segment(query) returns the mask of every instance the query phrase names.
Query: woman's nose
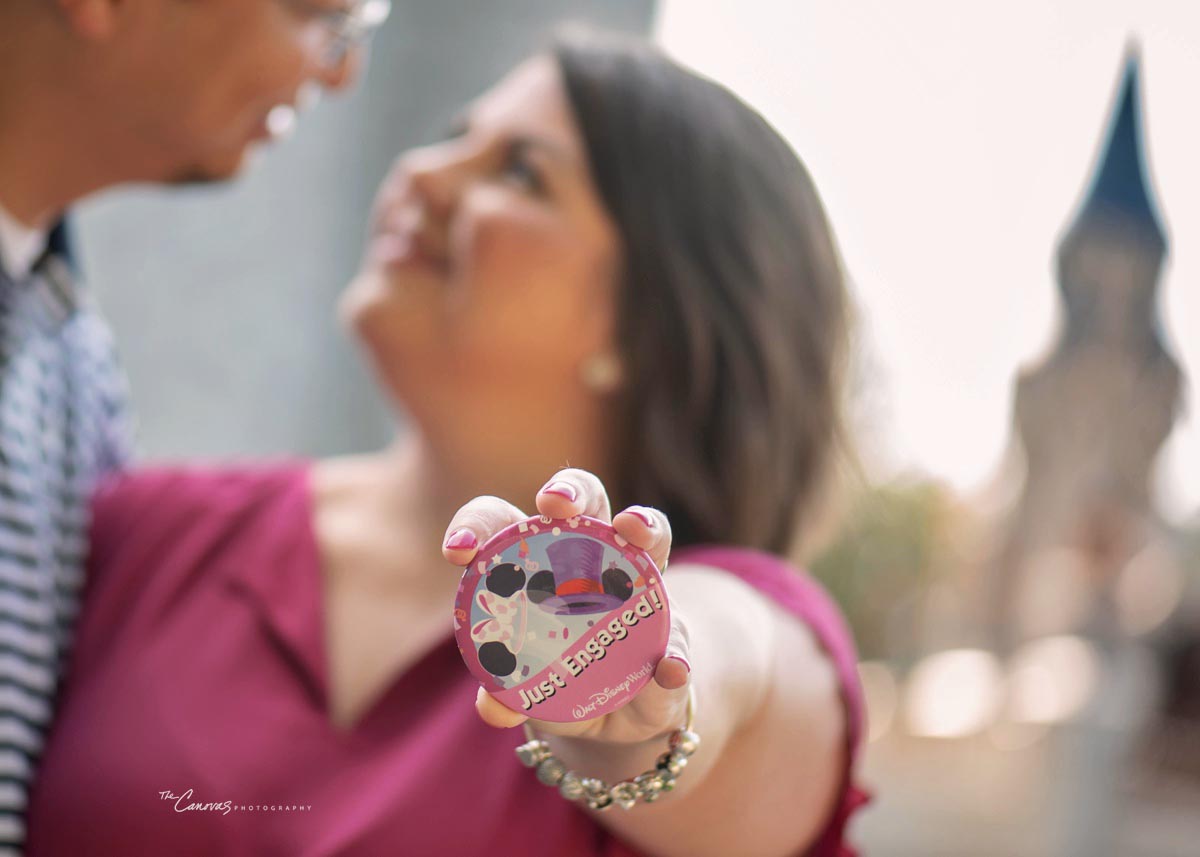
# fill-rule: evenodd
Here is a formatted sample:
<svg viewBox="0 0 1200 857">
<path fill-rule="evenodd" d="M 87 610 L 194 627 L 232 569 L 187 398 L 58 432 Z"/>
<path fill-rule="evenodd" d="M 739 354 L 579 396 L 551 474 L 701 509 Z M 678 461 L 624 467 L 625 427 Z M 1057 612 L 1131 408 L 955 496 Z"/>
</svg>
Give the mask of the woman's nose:
<svg viewBox="0 0 1200 857">
<path fill-rule="evenodd" d="M 472 161 L 469 154 L 461 151 L 461 147 L 454 143 L 444 143 L 412 151 L 402 158 L 401 171 L 412 190 L 429 213 L 441 219 L 448 218 L 452 213 L 465 185 L 469 179 Z"/>
</svg>

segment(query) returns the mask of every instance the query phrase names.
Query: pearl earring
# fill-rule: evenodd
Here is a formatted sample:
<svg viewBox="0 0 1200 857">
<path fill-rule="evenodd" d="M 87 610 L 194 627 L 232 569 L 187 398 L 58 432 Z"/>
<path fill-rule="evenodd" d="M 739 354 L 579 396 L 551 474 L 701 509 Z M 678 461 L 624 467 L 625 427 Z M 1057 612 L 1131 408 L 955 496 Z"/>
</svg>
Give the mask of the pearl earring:
<svg viewBox="0 0 1200 857">
<path fill-rule="evenodd" d="M 583 361 L 580 371 L 582 382 L 587 389 L 599 393 L 610 393 L 619 389 L 623 380 L 621 366 L 617 358 L 609 352 L 589 356 Z"/>
</svg>

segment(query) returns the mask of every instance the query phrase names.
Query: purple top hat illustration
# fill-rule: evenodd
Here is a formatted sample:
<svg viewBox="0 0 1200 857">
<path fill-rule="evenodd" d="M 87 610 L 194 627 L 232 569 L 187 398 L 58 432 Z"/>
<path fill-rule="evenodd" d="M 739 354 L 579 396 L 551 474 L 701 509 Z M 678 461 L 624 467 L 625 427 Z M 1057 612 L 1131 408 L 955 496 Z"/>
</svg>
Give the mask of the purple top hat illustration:
<svg viewBox="0 0 1200 857">
<path fill-rule="evenodd" d="M 614 566 L 602 571 L 601 566 L 605 547 L 603 543 L 585 536 L 577 536 L 558 539 L 545 547 L 545 551 L 552 570 L 539 572 L 530 579 L 527 589 L 530 600 L 556 615 L 581 615 L 607 612 L 617 607 L 631 596 L 633 588 L 632 580 L 625 571 Z"/>
</svg>

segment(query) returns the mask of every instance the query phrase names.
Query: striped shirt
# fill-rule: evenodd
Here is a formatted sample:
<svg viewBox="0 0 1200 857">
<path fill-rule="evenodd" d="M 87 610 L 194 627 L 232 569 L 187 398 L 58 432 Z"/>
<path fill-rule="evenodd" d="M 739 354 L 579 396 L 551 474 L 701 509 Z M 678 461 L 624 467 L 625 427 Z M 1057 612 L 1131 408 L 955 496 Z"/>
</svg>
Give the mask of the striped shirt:
<svg viewBox="0 0 1200 857">
<path fill-rule="evenodd" d="M 61 226 L 51 235 L 50 247 L 26 276 L 13 277 L 0 258 L 0 857 L 21 853 L 27 796 L 53 713 L 54 697 L 67 654 L 82 587 L 88 519 L 88 499 L 92 485 L 100 475 L 123 464 L 130 452 L 125 388 L 109 333 L 85 294 L 73 282 Z"/>
</svg>

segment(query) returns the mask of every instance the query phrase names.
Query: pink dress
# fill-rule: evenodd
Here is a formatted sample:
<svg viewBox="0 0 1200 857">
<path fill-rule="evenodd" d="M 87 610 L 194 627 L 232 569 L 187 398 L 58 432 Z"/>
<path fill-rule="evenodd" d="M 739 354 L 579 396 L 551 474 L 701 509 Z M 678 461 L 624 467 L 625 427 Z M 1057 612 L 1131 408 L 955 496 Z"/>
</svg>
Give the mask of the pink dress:
<svg viewBox="0 0 1200 857">
<path fill-rule="evenodd" d="M 333 729 L 326 716 L 320 569 L 313 529 L 307 464 L 290 462 L 279 466 L 219 470 L 165 469 L 129 473 L 102 488 L 95 499 L 88 589 L 58 715 L 31 799 L 28 816 L 28 855 L 196 855 L 232 857 L 325 857 L 329 855 L 631 855 L 635 853 L 515 761 L 519 732 L 494 730 L 480 723 L 472 708 L 477 684 L 460 660 L 447 619 L 447 637 L 397 679 L 349 733 Z M 850 766 L 862 735 L 862 705 L 851 638 L 831 601 L 814 582 L 767 554 L 726 548 L 695 548 L 672 556 L 726 568 L 761 589 L 813 628 L 838 668 L 849 720 Z M 848 769 L 839 805 L 813 855 L 853 855 L 841 836 L 848 817 L 865 799 Z"/>
</svg>

